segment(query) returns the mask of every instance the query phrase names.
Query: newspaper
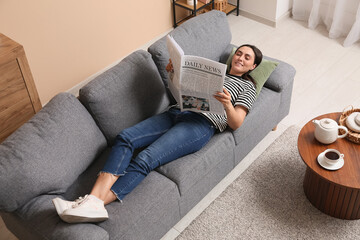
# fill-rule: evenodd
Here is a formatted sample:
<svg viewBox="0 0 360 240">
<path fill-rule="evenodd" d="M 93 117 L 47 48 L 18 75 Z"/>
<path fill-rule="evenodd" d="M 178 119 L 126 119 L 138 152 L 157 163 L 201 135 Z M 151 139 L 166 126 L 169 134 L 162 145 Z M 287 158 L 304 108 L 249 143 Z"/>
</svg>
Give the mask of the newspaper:
<svg viewBox="0 0 360 240">
<path fill-rule="evenodd" d="M 169 88 L 180 107 L 181 111 L 190 111 L 212 113 L 224 115 L 224 106 L 212 96 L 217 92 L 223 92 L 223 86 L 226 70 L 226 65 L 212 60 L 201 57 L 189 55 L 185 55 L 181 47 L 176 42 L 172 36 L 167 35 L 167 46 L 170 58 L 173 66 L 173 70 L 169 72 Z"/>
</svg>

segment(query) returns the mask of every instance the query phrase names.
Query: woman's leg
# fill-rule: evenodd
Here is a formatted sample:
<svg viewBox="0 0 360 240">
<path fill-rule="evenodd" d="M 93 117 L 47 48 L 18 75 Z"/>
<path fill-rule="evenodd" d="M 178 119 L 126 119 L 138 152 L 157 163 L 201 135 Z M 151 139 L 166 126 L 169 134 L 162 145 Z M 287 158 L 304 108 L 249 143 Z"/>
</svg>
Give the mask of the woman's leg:
<svg viewBox="0 0 360 240">
<path fill-rule="evenodd" d="M 108 214 L 104 206 L 104 200 L 107 204 L 115 199 L 111 194 L 114 193 L 119 200 L 122 200 L 124 196 L 137 186 L 145 177 L 149 172 L 157 167 L 187 154 L 197 151 L 208 142 L 213 135 L 215 131 L 214 127 L 203 117 L 194 113 L 183 113 L 179 114 L 169 114 L 171 121 L 153 122 L 154 126 L 143 126 L 155 130 L 164 129 L 164 125 L 168 124 L 171 129 L 164 131 L 151 131 L 137 139 L 135 137 L 131 142 L 133 147 L 130 148 L 132 153 L 134 146 L 145 146 L 146 140 L 141 141 L 140 139 L 149 139 L 148 144 L 154 141 L 151 145 L 139 154 L 133 162 L 123 171 L 119 165 L 123 165 L 123 161 L 117 162 L 113 159 L 106 163 L 104 173 L 100 174 L 97 181 L 94 186 L 92 193 L 99 194 L 103 199 L 91 194 L 80 202 L 76 203 L 75 206 L 64 211 L 60 216 L 65 221 L 70 223 L 77 222 L 96 222 L 108 219 Z M 125 175 L 118 177 L 112 177 L 121 171 Z M 118 178 L 111 188 L 111 193 L 108 188 L 116 178 Z M 171 128 L 174 123 L 176 124 Z"/>
<path fill-rule="evenodd" d="M 176 124 L 162 136 L 144 150 L 131 162 L 126 170 L 126 174 L 118 179 L 114 184 L 111 189 L 116 195 L 119 200 L 123 200 L 124 196 L 133 190 L 152 170 L 160 166 L 190 153 L 196 152 L 204 146 L 212 137 L 215 131 L 213 125 L 206 120 L 203 116 L 190 112 L 185 112 L 178 115 Z"/>
<path fill-rule="evenodd" d="M 53 203 L 56 205 L 61 205 L 66 207 L 58 210 L 65 210 L 59 215 L 63 220 L 70 223 L 79 222 L 96 222 L 105 220 L 108 218 L 108 214 L 104 206 L 105 205 L 117 199 L 114 194 L 110 189 L 114 182 L 121 176 L 125 174 L 132 156 L 134 149 L 149 145 L 170 129 L 174 122 L 175 110 L 170 110 L 166 112 L 147 119 L 132 127 L 125 129 L 117 136 L 116 141 L 102 171 L 99 175 L 90 194 L 86 198 L 82 198 L 81 201 L 70 202 L 57 200 Z"/>
<path fill-rule="evenodd" d="M 114 194 L 110 189 L 119 177 L 109 173 L 103 172 L 99 174 L 97 179 L 90 193 L 90 194 L 95 196 L 103 201 L 104 201 L 104 205 L 106 205 L 116 200 L 116 196 Z"/>
<path fill-rule="evenodd" d="M 117 199 L 116 197 L 110 189 L 120 176 L 125 174 L 131 160 L 134 150 L 148 145 L 152 143 L 171 128 L 174 122 L 174 113 L 178 110 L 168 110 L 170 111 L 149 118 L 133 126 L 122 131 L 116 138 L 110 154 L 104 167 L 97 179 L 90 194 L 95 196 L 100 199 L 103 200 L 105 205 Z"/>
</svg>

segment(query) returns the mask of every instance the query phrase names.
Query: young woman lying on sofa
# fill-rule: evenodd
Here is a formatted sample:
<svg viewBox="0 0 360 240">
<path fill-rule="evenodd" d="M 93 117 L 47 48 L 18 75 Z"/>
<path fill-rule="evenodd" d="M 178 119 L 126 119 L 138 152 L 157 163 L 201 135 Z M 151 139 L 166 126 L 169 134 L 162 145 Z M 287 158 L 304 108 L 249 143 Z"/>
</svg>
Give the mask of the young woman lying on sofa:
<svg viewBox="0 0 360 240">
<path fill-rule="evenodd" d="M 111 152 L 103 169 L 98 176 L 90 194 L 73 201 L 66 201 L 60 198 L 52 199 L 57 211 L 62 220 L 69 223 L 86 222 L 94 222 L 105 221 L 109 216 L 104 206 L 118 199 L 120 201 L 138 185 L 153 169 L 186 155 L 200 150 L 211 138 L 217 130 L 221 132 L 228 126 L 234 130 L 240 127 L 256 98 L 255 84 L 249 73 L 262 62 L 262 52 L 254 46 L 245 44 L 239 47 L 232 58 L 231 67 L 224 81 L 223 92 L 218 92 L 213 96 L 223 104 L 226 114 L 220 115 L 205 113 L 197 113 L 188 111 L 182 112 L 178 108 L 174 107 L 163 113 L 156 115 L 120 132 L 117 136 Z M 147 147 L 132 160 L 133 149 Z"/>
</svg>

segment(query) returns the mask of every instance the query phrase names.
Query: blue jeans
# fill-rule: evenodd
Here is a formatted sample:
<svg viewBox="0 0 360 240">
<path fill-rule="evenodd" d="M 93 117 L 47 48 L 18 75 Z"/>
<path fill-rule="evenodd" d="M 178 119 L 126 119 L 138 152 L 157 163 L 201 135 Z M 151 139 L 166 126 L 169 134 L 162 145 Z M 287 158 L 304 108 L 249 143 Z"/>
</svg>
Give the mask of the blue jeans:
<svg viewBox="0 0 360 240">
<path fill-rule="evenodd" d="M 197 151 L 203 147 L 211 138 L 214 134 L 216 128 L 203 116 L 193 112 L 180 112 L 180 109 L 172 108 L 167 111 L 149 118 L 131 127 L 124 130 L 118 134 L 109 156 L 102 172 L 110 173 L 119 177 L 110 190 L 121 200 L 129 193 L 154 169 L 158 167 L 183 156 Z M 135 149 L 145 147 L 134 159 L 132 157 Z"/>
</svg>

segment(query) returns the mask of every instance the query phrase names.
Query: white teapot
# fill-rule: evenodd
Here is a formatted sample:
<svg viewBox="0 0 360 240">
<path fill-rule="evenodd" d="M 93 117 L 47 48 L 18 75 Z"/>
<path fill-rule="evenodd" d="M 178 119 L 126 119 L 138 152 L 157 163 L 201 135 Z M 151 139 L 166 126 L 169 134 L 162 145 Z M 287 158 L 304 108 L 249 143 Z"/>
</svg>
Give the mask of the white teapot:
<svg viewBox="0 0 360 240">
<path fill-rule="evenodd" d="M 324 144 L 329 144 L 334 142 L 339 138 L 343 138 L 348 134 L 348 130 L 347 128 L 343 126 L 339 126 L 336 121 L 333 120 L 328 118 L 323 118 L 325 119 L 317 120 L 312 120 L 315 125 L 315 138 L 320 142 Z M 337 134 L 339 129 L 344 129 L 345 133 L 341 135 Z"/>
</svg>

